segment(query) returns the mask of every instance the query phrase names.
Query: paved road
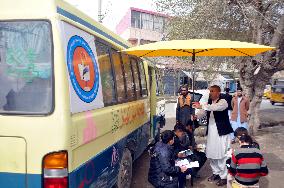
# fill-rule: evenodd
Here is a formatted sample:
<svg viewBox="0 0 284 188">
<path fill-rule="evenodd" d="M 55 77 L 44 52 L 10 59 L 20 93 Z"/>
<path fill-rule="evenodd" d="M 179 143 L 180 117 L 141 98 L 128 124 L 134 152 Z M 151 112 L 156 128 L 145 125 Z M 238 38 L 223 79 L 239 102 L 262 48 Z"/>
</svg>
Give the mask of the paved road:
<svg viewBox="0 0 284 188">
<path fill-rule="evenodd" d="M 269 100 L 265 99 L 263 99 L 261 105 L 260 109 L 262 110 L 269 109 L 284 109 L 284 105 L 279 103 L 277 103 L 274 105 L 271 104 Z"/>
</svg>

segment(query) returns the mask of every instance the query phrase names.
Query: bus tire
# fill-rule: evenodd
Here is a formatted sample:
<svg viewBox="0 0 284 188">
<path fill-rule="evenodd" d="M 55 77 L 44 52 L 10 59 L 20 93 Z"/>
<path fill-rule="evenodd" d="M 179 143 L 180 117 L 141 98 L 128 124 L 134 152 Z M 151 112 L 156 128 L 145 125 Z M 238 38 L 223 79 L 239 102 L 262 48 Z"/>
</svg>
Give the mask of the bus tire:
<svg viewBox="0 0 284 188">
<path fill-rule="evenodd" d="M 132 179 L 132 156 L 130 150 L 126 148 L 123 153 L 120 164 L 119 171 L 117 178 L 117 188 L 130 188 L 131 183 Z"/>
</svg>

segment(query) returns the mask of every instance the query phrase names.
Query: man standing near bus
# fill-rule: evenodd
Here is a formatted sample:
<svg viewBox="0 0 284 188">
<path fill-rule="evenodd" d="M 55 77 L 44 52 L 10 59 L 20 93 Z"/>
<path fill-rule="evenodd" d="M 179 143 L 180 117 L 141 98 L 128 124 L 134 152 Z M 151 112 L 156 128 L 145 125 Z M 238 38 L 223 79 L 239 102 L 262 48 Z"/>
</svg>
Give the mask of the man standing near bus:
<svg viewBox="0 0 284 188">
<path fill-rule="evenodd" d="M 210 90 L 208 104 L 201 104 L 197 102 L 193 104 L 193 108 L 203 109 L 198 112 L 197 116 L 199 118 L 203 116 L 207 115 L 207 137 L 206 152 L 206 156 L 210 161 L 210 165 L 214 174 L 208 178 L 208 181 L 213 182 L 217 181 L 216 184 L 218 186 L 222 186 L 228 183 L 226 179 L 227 177 L 226 158 L 227 160 L 226 154 L 230 147 L 230 135 L 233 131 L 230 122 L 228 114 L 228 104 L 223 95 L 220 95 L 221 90 L 219 86 L 214 85 L 209 88 Z"/>
<path fill-rule="evenodd" d="M 181 124 L 185 126 L 187 123 L 187 122 L 191 120 L 191 116 L 193 112 L 193 110 L 191 106 L 191 97 L 188 91 L 188 87 L 185 85 L 183 85 L 180 89 L 180 95 L 178 98 L 176 110 L 176 123 Z"/>
</svg>

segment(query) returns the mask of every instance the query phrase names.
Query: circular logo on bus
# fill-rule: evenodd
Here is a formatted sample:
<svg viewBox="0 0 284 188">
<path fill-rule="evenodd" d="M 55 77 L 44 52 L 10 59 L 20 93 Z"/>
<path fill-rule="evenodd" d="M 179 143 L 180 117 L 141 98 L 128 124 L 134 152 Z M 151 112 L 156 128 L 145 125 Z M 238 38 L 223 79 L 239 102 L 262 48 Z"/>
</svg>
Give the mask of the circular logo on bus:
<svg viewBox="0 0 284 188">
<path fill-rule="evenodd" d="M 97 63 L 94 55 L 90 47 L 86 41 L 81 37 L 76 35 L 71 37 L 68 43 L 67 50 L 67 62 L 70 79 L 73 87 L 76 93 L 83 102 L 90 103 L 96 98 L 99 86 L 99 75 Z"/>
</svg>

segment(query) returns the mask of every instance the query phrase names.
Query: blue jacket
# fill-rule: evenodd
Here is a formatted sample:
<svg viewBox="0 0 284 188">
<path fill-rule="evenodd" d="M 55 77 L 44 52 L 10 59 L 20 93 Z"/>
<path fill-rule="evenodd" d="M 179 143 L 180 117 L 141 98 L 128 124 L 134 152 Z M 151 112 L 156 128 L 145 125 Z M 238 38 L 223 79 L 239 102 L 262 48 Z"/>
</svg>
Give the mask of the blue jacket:
<svg viewBox="0 0 284 188">
<path fill-rule="evenodd" d="M 163 142 L 158 142 L 155 146 L 153 150 L 151 151 L 151 155 L 150 166 L 148 174 L 148 180 L 153 186 L 161 188 L 174 188 L 178 187 L 178 175 L 180 172 L 180 168 L 175 166 L 175 159 L 173 150 L 171 146 L 167 144 L 161 143 Z"/>
</svg>

